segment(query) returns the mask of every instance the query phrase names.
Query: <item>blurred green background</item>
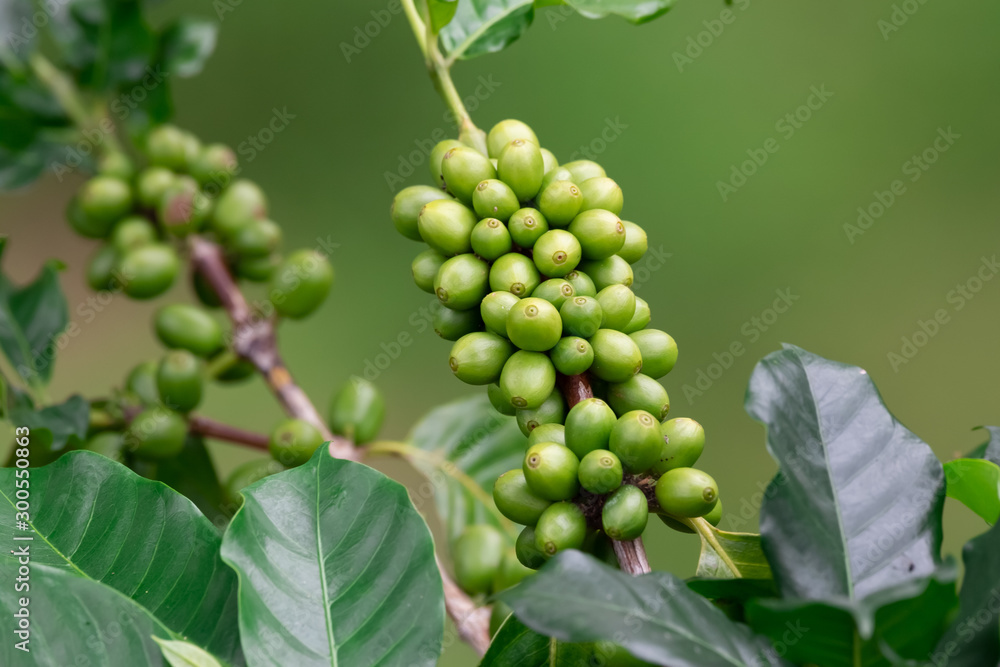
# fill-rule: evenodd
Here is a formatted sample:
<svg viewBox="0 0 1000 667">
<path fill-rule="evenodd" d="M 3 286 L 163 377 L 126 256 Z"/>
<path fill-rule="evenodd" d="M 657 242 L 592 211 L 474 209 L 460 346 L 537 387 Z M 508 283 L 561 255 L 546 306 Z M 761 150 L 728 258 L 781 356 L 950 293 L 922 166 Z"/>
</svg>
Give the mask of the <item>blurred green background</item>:
<svg viewBox="0 0 1000 667">
<path fill-rule="evenodd" d="M 508 50 L 457 65 L 459 91 L 474 98 L 472 116 L 484 129 L 507 116 L 526 120 L 563 162 L 588 146 L 626 192 L 625 217 L 644 226 L 663 261 L 637 270 L 638 293 L 652 305 L 653 325 L 671 332 L 680 345 L 680 363 L 664 381 L 672 398 L 672 414 L 701 420 L 709 436 L 702 465 L 718 479 L 730 515 L 723 528 L 754 530 L 761 490 L 774 472 L 761 429 L 742 410 L 744 391 L 755 362 L 785 341 L 868 370 L 895 415 L 948 459 L 983 440 L 973 426 L 1000 423 L 1000 279 L 985 281 L 971 299 L 948 295 L 1000 252 L 998 167 L 1000 87 L 1000 4 L 980 2 L 854 2 L 845 3 L 736 3 L 729 24 L 718 23 L 722 2 L 682 2 L 666 16 L 639 28 L 617 19 L 590 21 L 556 7 L 537 11 L 533 28 Z M 302 385 L 322 406 L 350 374 L 360 374 L 387 348 L 399 351 L 376 378 L 391 408 L 383 436 L 400 439 L 416 419 L 439 402 L 481 391 L 453 380 L 446 361 L 449 344 L 434 336 L 422 311 L 431 297 L 412 286 L 408 263 L 421 247 L 395 234 L 387 213 L 394 190 L 429 179 L 420 146 L 450 130 L 403 15 L 388 1 L 232 3 L 186 0 L 156 6 L 157 21 L 185 12 L 221 18 L 220 44 L 203 75 L 174 82 L 178 121 L 205 139 L 239 146 L 267 125 L 277 109 L 295 117 L 245 164 L 244 174 L 265 186 L 290 248 L 331 242 L 338 283 L 325 307 L 308 321 L 284 325 L 280 336 L 288 363 Z M 0 200 L 3 233 L 11 235 L 5 270 L 27 280 L 49 256 L 66 262 L 63 282 L 79 332 L 60 353 L 52 393 L 104 395 L 136 361 L 158 355 L 148 318 L 161 303 L 191 298 L 183 284 L 154 304 L 116 298 L 99 312 L 88 305 L 82 275 L 93 244 L 72 235 L 61 218 L 64 205 L 80 181 L 50 179 Z M 251 429 L 268 431 L 280 413 L 261 381 L 232 389 L 212 388 L 202 413 Z M 653 565 L 692 575 L 698 544 L 653 522 L 646 538 Z M 957 554 L 965 540 L 986 527 L 969 511 L 948 501 L 946 551 Z M 771 137 L 779 148 L 724 201 L 717 185 Z M 888 359 L 940 308 L 950 319 L 902 366 Z M 906 189 L 860 236 L 844 231 L 898 178 Z M 958 136 L 924 171 L 905 165 L 949 129 Z M 216 444 L 212 450 L 223 473 L 251 455 L 235 446 Z M 796 297 L 787 312 L 771 318 L 777 289 Z M 468 650 L 451 648 L 442 665 L 471 664 Z M 727 368 L 712 367 L 736 342 L 745 350 Z M 405 174 L 416 149 L 414 173 L 391 188 L 386 175 Z M 833 94 L 807 113 L 812 88 Z M 898 31 L 885 32 L 897 6 Z M 389 462 L 384 469 L 400 475 L 405 468 Z M 413 343 L 394 346 L 404 332 Z"/>
</svg>

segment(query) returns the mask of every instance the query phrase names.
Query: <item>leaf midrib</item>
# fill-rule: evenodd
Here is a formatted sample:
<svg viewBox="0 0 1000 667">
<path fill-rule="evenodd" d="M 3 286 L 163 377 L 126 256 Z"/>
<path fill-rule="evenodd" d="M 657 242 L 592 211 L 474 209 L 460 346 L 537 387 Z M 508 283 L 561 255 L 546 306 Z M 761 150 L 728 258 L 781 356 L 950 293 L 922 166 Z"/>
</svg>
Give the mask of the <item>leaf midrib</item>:
<svg viewBox="0 0 1000 667">
<path fill-rule="evenodd" d="M 333 631 L 327 582 L 323 558 L 324 551 L 322 541 L 322 535 L 320 523 L 320 491 L 321 487 L 320 480 L 320 472 L 325 459 L 321 459 L 316 467 L 315 485 L 316 489 L 315 498 L 315 522 L 317 553 L 317 565 L 319 570 L 325 623 L 329 644 L 331 648 L 331 667 L 338 667 L 338 648 Z"/>
</svg>

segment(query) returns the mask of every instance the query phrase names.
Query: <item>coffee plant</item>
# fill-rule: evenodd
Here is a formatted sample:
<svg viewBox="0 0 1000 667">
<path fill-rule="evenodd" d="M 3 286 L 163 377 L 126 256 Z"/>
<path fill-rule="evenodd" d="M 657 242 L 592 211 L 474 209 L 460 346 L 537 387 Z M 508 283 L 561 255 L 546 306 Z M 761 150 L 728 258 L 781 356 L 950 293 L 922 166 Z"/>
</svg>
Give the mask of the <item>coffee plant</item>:
<svg viewBox="0 0 1000 667">
<path fill-rule="evenodd" d="M 69 229 L 95 244 L 85 280 L 98 293 L 154 300 L 180 281 L 188 282 L 193 302 L 162 304 L 151 322 L 163 356 L 139 363 L 104 396 L 51 402 L 47 390 L 60 334 L 71 326 L 55 260 L 23 286 L 0 274 L 0 345 L 7 362 L 0 380 L 0 415 L 13 431 L 12 455 L 1 470 L 3 665 L 187 666 L 432 665 L 456 638 L 472 646 L 484 667 L 665 665 L 671 667 L 947 665 L 981 667 L 1000 664 L 1000 532 L 1000 428 L 986 427 L 984 446 L 943 466 L 927 445 L 890 415 L 866 371 L 788 346 L 763 358 L 750 377 L 746 411 L 766 428 L 766 448 L 780 466 L 760 506 L 760 534 L 722 531 L 720 490 L 709 473 L 695 468 L 707 440 L 705 427 L 671 411 L 663 379 L 678 362 L 678 345 L 632 288 L 632 267 L 648 249 L 643 226 L 623 219 L 623 189 L 596 161 L 559 161 L 527 123 L 509 118 L 484 131 L 473 122 L 450 76 L 454 63 L 506 48 L 530 26 L 536 9 L 530 0 L 401 0 L 432 81 L 456 122 L 456 134 L 430 151 L 428 183 L 399 190 L 388 218 L 404 238 L 427 245 L 412 261 L 413 282 L 440 301 L 433 328 L 452 347 L 446 361 L 458 379 L 486 390 L 429 412 L 402 442 L 378 439 L 387 406 L 377 387 L 357 377 L 342 383 L 324 418 L 281 359 L 277 325 L 306 319 L 321 307 L 334 282 L 334 269 L 322 250 L 286 248 L 263 187 L 247 178 L 233 151 L 170 123 L 169 79 L 147 84 L 152 71 L 194 76 L 214 49 L 213 23 L 189 18 L 154 28 L 137 0 L 68 0 L 62 4 L 0 0 L 0 188 L 26 187 L 47 172 L 90 172 L 65 212 Z M 267 435 L 225 424 L 198 412 L 206 383 L 236 384 L 255 374 L 261 375 L 288 416 Z M 702 547 L 693 579 L 650 570 L 642 538 L 651 516 Z M 427 477 L 443 532 L 437 543 L 403 486 L 364 464 L 380 456 L 402 457 Z M 992 526 L 965 546 L 963 586 L 955 561 L 940 554 L 945 495 L 961 501 Z M 613 14 L 640 24 L 666 13 L 670 0 L 566 0 L 565 7 L 591 19 Z M 212 438 L 259 450 L 261 455 L 220 481 L 204 442 Z M 66 146 L 87 146 L 73 165 L 58 161 Z"/>
</svg>

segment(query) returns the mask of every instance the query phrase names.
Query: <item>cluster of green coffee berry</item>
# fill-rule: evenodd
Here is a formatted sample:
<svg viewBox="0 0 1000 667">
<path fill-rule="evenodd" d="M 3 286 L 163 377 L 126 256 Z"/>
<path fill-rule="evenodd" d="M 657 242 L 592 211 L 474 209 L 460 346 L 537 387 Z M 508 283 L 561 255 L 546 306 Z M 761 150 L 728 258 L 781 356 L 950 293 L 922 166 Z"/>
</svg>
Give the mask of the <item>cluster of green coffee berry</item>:
<svg viewBox="0 0 1000 667">
<path fill-rule="evenodd" d="M 401 234 L 431 246 L 412 262 L 413 277 L 419 288 L 436 295 L 442 305 L 435 317 L 435 331 L 445 339 L 455 341 L 448 361 L 455 376 L 469 384 L 488 385 L 489 399 L 501 414 L 514 415 L 529 444 L 522 469 L 505 472 L 494 485 L 496 507 L 512 521 L 526 526 L 517 542 L 517 557 L 531 569 L 564 548 L 585 548 L 597 531 L 617 541 L 641 536 L 647 522 L 650 498 L 669 526 L 689 530 L 680 520 L 705 516 L 714 521 L 721 512 L 716 484 L 709 475 L 692 468 L 705 443 L 702 427 L 688 418 L 662 422 L 669 409 L 669 397 L 659 381 L 677 362 L 677 343 L 665 332 L 649 328 L 650 306 L 632 292 L 633 265 L 647 250 L 647 236 L 640 226 L 621 219 L 623 191 L 597 162 L 578 160 L 561 165 L 524 122 L 506 119 L 490 129 L 486 155 L 456 140 L 441 141 L 430 154 L 430 170 L 437 185 L 408 187 L 396 195 L 390 215 Z M 585 376 L 595 395 L 570 407 L 557 384 L 557 376 Z"/>
</svg>

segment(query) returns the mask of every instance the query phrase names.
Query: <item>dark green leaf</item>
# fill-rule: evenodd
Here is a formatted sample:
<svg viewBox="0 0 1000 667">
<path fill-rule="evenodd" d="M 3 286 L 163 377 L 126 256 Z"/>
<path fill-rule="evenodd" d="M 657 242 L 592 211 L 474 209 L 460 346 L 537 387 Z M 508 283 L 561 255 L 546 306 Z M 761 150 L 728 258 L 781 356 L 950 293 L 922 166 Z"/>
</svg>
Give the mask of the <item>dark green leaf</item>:
<svg viewBox="0 0 1000 667">
<path fill-rule="evenodd" d="M 267 477 L 243 490 L 245 501 L 224 536 L 222 554 L 240 576 L 240 624 L 243 647 L 253 667 L 275 666 L 368 665 L 415 667 L 434 665 L 440 653 L 444 623 L 443 591 L 429 529 L 409 500 L 405 488 L 363 464 L 335 459 L 322 446 L 307 464 Z"/>
<path fill-rule="evenodd" d="M 537 632 L 570 642 L 612 641 L 620 644 L 640 659 L 673 667 L 728 667 L 778 665 L 788 664 L 774 653 L 765 639 L 755 635 L 747 628 L 731 621 L 706 599 L 688 589 L 685 583 L 670 573 L 658 572 L 634 577 L 612 568 L 581 552 L 570 550 L 558 554 L 536 574 L 498 597 L 511 607 L 522 622 Z"/>
<path fill-rule="evenodd" d="M 777 597 L 777 592 L 773 579 L 726 579 L 704 578 L 692 578 L 687 581 L 688 587 L 706 598 L 729 602 L 742 603 L 753 598 L 772 597 Z"/>
<path fill-rule="evenodd" d="M 767 447 L 781 467 L 765 493 L 761 514 L 763 546 L 780 591 L 785 597 L 810 599 L 840 597 L 857 599 L 906 581 L 931 575 L 940 563 L 941 517 L 944 499 L 943 467 L 928 446 L 891 416 L 867 373 L 859 368 L 826 360 L 792 345 L 761 360 L 752 375 L 746 401 L 747 412 L 767 427 Z"/>
<path fill-rule="evenodd" d="M 48 262 L 34 282 L 19 287 L 14 285 L 4 274 L 0 273 L 0 347 L 20 376 L 30 384 L 47 383 L 52 374 L 56 338 L 66 326 L 68 321 L 67 305 L 58 281 L 58 272 L 62 265 L 55 262 Z M 6 238 L 0 236 L 0 262 L 6 245 Z"/>
<path fill-rule="evenodd" d="M 886 654 L 908 659 L 926 659 L 944 630 L 957 602 L 955 587 L 957 568 L 950 562 L 929 577 L 909 580 L 880 590 L 859 601 L 842 598 L 823 601 L 785 599 L 751 600 L 746 607 L 747 619 L 753 629 L 770 637 L 775 643 L 775 648 L 793 662 L 817 664 L 826 667 L 889 667 L 893 662 Z"/>
<path fill-rule="evenodd" d="M 566 643 L 538 634 L 527 627 L 511 615 L 504 623 L 493 639 L 490 648 L 480 664 L 481 667 L 586 667 L 594 656 L 594 647 L 590 645 Z"/>
<path fill-rule="evenodd" d="M 151 478 L 162 482 L 190 499 L 213 524 L 220 529 L 226 525 L 228 518 L 220 484 L 214 464 L 202 438 L 195 436 L 189 436 L 181 453 L 176 457 L 158 463 Z"/>
<path fill-rule="evenodd" d="M 85 440 L 89 424 L 90 404 L 79 395 L 74 395 L 61 404 L 49 406 L 37 411 L 29 407 L 18 407 L 11 410 L 10 419 L 15 426 L 30 428 L 30 462 L 33 467 L 46 465 L 62 453 L 80 444 Z"/>
<path fill-rule="evenodd" d="M 735 578 L 772 579 L 771 569 L 762 551 L 760 535 L 748 533 L 738 533 L 722 531 L 705 522 L 701 522 L 708 532 L 708 536 L 701 534 L 701 551 L 696 576 L 715 578 Z"/>
<path fill-rule="evenodd" d="M 583 16 L 593 19 L 605 17 L 609 15 L 618 15 L 635 24 L 642 24 L 663 15 L 673 7 L 675 0 L 565 0 L 567 5 L 572 7 Z"/>
<path fill-rule="evenodd" d="M 429 413 L 414 427 L 408 439 L 409 444 L 428 454 L 409 457 L 415 466 L 426 475 L 433 485 L 437 511 L 445 526 L 449 540 L 455 540 L 470 524 L 487 523 L 510 529 L 512 525 L 497 514 L 491 495 L 493 485 L 500 474 L 521 466 L 527 441 L 513 419 L 501 415 L 491 406 L 487 397 L 482 395 L 440 406 Z M 424 495 L 417 496 L 419 505 Z"/>
<path fill-rule="evenodd" d="M 161 62 L 165 71 L 171 76 L 175 75 L 184 78 L 196 75 L 202 71 L 205 63 L 214 50 L 216 44 L 218 28 L 217 24 L 208 20 L 190 17 L 182 17 L 166 28 L 160 36 Z"/>
<path fill-rule="evenodd" d="M 164 657 L 171 667 L 223 667 L 210 653 L 188 642 L 175 640 L 165 640 L 154 637 L 162 652 Z"/>
<path fill-rule="evenodd" d="M 984 458 L 1000 466 L 1000 427 L 992 426 L 981 426 L 973 430 L 985 430 L 988 436 L 988 440 L 969 453 L 966 458 Z"/>
<path fill-rule="evenodd" d="M 453 18 L 441 32 L 441 39 L 444 51 L 449 57 L 468 58 L 483 54 L 502 50 L 522 35 L 532 22 L 534 14 L 533 0 L 460 0 Z"/>
<path fill-rule="evenodd" d="M 177 634 L 205 647 L 227 661 L 239 655 L 236 613 L 236 576 L 219 560 L 220 535 L 190 501 L 159 483 L 143 479 L 116 462 L 93 452 L 70 452 L 49 466 L 31 471 L 30 520 L 37 539 L 31 543 L 32 566 L 47 565 L 69 571 L 121 591 L 158 618 L 161 623 Z M 0 527 L 7 536 L 31 534 L 15 528 L 15 469 L 0 469 L 0 494 L 6 502 L 4 511 L 0 513 Z M 16 558 L 5 549 L 0 559 L 9 562 Z M 54 659 L 44 664 L 75 664 Z M 99 648 L 86 653 L 100 657 Z M 126 661 L 106 664 L 133 664 Z"/>
<path fill-rule="evenodd" d="M 969 542 L 964 548 L 963 555 L 965 574 L 959 598 L 959 611 L 954 621 L 938 644 L 934 652 L 934 667 L 980 667 L 997 665 L 1000 660 L 1000 633 L 997 628 L 1000 617 L 1000 524 L 996 524 L 990 530 Z"/>
<path fill-rule="evenodd" d="M 995 523 L 1000 515 L 1000 468 L 990 460 L 966 458 L 951 461 L 944 464 L 947 487 L 947 495 L 963 503 L 990 524 Z"/>
</svg>

